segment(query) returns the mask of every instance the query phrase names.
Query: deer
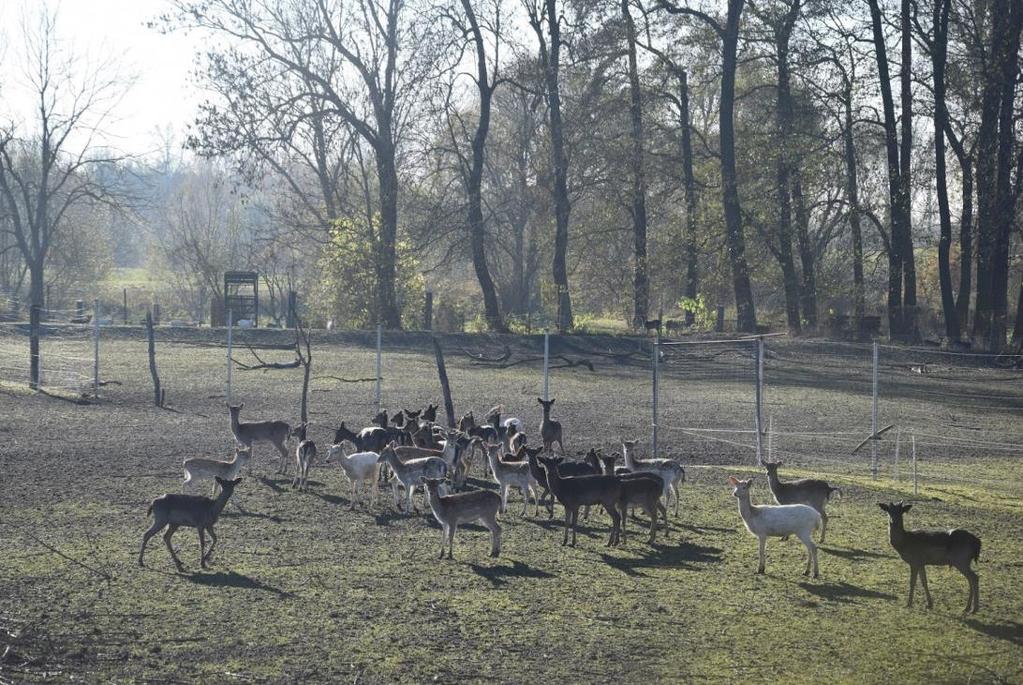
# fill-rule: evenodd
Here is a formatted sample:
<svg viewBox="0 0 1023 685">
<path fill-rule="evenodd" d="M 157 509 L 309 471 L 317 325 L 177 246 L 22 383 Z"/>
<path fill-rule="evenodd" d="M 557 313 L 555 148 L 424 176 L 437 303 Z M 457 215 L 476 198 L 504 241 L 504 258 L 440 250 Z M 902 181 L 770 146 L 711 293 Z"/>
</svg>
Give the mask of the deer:
<svg viewBox="0 0 1023 685">
<path fill-rule="evenodd" d="M 574 477 L 562 477 L 559 469 L 564 457 L 539 457 L 540 462 L 544 468 L 551 491 L 565 509 L 565 527 L 562 545 L 567 545 L 569 528 L 573 529 L 571 547 L 576 545 L 577 520 L 579 507 L 584 505 L 601 504 L 612 519 L 612 530 L 606 546 L 611 546 L 618 541 L 621 517 L 618 512 L 618 503 L 621 497 L 622 482 L 614 476 L 595 475 Z"/>
<path fill-rule="evenodd" d="M 307 484 L 308 472 L 316 458 L 317 454 L 317 448 L 314 441 L 306 439 L 306 433 L 307 423 L 302 423 L 296 431 L 296 437 L 300 440 L 295 452 L 296 474 L 292 482 L 292 488 L 298 487 L 301 492 L 307 490 Z"/>
<path fill-rule="evenodd" d="M 197 528 L 200 544 L 200 567 L 207 568 L 217 540 L 213 527 L 236 486 L 240 483 L 242 479 L 226 480 L 219 477 L 215 478 L 220 487 L 220 492 L 216 499 L 195 495 L 173 494 L 165 494 L 153 500 L 146 514 L 154 516 L 154 524 L 144 533 L 138 560 L 139 567 L 144 567 L 144 555 L 148 540 L 166 526 L 167 529 L 163 537 L 168 550 L 179 572 L 185 568 L 173 550 L 171 539 L 178 528 L 183 526 Z M 209 550 L 205 549 L 205 533 L 210 534 L 211 540 Z"/>
<path fill-rule="evenodd" d="M 237 442 L 251 451 L 254 442 L 270 442 L 278 451 L 280 455 L 277 473 L 286 473 L 288 456 L 287 443 L 291 433 L 290 425 L 283 421 L 241 422 L 239 417 L 244 404 L 229 406 L 231 421 L 231 430 Z M 251 463 L 249 469 L 251 473 Z"/>
<path fill-rule="evenodd" d="M 778 476 L 778 468 L 782 466 L 783 462 L 764 462 L 764 466 L 767 472 L 769 486 L 777 504 L 805 504 L 815 509 L 821 516 L 822 524 L 819 543 L 824 544 L 828 519 L 825 509 L 832 493 L 837 492 L 841 493 L 841 488 L 830 486 L 828 482 L 820 479 L 807 479 L 785 482 L 781 482 Z"/>
<path fill-rule="evenodd" d="M 372 491 L 372 504 L 376 504 L 378 498 L 379 490 L 376 486 L 379 475 L 380 466 L 378 462 L 380 454 L 373 452 L 358 452 L 345 456 L 342 444 L 334 444 L 329 448 L 325 462 L 326 464 L 339 463 L 351 483 L 350 509 L 354 510 L 359 500 L 359 485 L 365 482 Z"/>
<path fill-rule="evenodd" d="M 650 531 L 649 544 L 654 544 L 656 537 L 657 521 L 659 512 L 663 516 L 666 533 L 668 529 L 667 509 L 661 502 L 664 485 L 663 480 L 656 473 L 640 472 L 612 476 L 621 481 L 621 492 L 618 502 L 618 509 L 621 520 L 621 540 L 625 541 L 628 515 L 627 510 L 629 506 L 640 506 L 650 518 Z"/>
<path fill-rule="evenodd" d="M 543 452 L 543 447 L 533 448 L 522 446 L 518 454 L 523 455 L 529 464 L 531 474 L 535 482 L 535 489 L 543 488 L 544 492 L 536 500 L 535 515 L 539 514 L 539 506 L 544 498 L 548 499 L 547 507 L 549 519 L 553 518 L 554 498 L 551 492 L 547 478 L 547 474 L 537 457 Z M 563 477 L 572 477 L 590 475 L 597 475 L 601 473 L 598 466 L 594 466 L 589 462 L 564 461 L 559 466 L 559 471 Z M 584 518 L 588 518 L 589 505 L 585 505 Z"/>
<path fill-rule="evenodd" d="M 878 503 L 879 507 L 889 515 L 889 542 L 911 569 L 909 594 L 906 606 L 912 607 L 915 586 L 918 575 L 925 594 L 928 610 L 933 606 L 927 582 L 926 565 L 954 567 L 967 578 L 969 585 L 968 601 L 963 614 L 976 613 L 979 609 L 979 576 L 972 568 L 972 562 L 979 560 L 981 541 L 977 536 L 964 529 L 954 529 L 945 531 L 905 530 L 902 516 L 913 507 L 901 502 L 895 503 Z"/>
<path fill-rule="evenodd" d="M 678 517 L 680 502 L 678 487 L 685 481 L 685 472 L 681 464 L 671 459 L 663 458 L 657 458 L 639 459 L 634 456 L 634 452 L 637 441 L 621 439 L 626 469 L 635 472 L 650 472 L 655 473 L 661 477 L 664 483 L 664 491 L 665 505 L 669 504 L 673 494 L 675 501 L 674 515 Z"/>
<path fill-rule="evenodd" d="M 370 426 L 362 429 L 357 433 L 346 427 L 343 420 L 335 431 L 333 444 L 340 444 L 344 439 L 353 444 L 358 451 L 381 451 L 388 442 L 388 430 L 379 426 Z"/>
<path fill-rule="evenodd" d="M 517 487 L 523 495 L 523 507 L 521 515 L 525 516 L 528 512 L 528 502 L 530 494 L 536 496 L 533 490 L 534 482 L 528 462 L 507 462 L 502 459 L 503 445 L 499 443 L 493 444 L 486 444 L 489 464 L 495 480 L 499 483 L 501 506 L 500 513 L 505 513 L 507 506 L 508 492 L 511 487 Z"/>
<path fill-rule="evenodd" d="M 550 419 L 550 411 L 555 401 L 554 399 L 547 401 L 537 397 L 538 402 L 542 407 L 543 415 L 540 427 L 540 431 L 542 443 L 546 452 L 553 453 L 553 443 L 557 442 L 559 449 L 564 456 L 565 452 L 562 439 L 563 435 L 562 426 L 560 422 Z"/>
<path fill-rule="evenodd" d="M 396 508 L 401 512 L 401 507 L 398 495 L 399 484 L 406 492 L 410 510 L 410 514 L 417 511 L 413 499 L 414 490 L 421 485 L 424 478 L 437 478 L 444 479 L 447 475 L 447 465 L 442 458 L 432 456 L 421 458 L 416 458 L 403 462 L 396 453 L 397 444 L 393 441 L 381 451 L 377 463 L 389 465 L 396 478 L 392 481 L 392 490 Z"/>
<path fill-rule="evenodd" d="M 494 492 L 487 490 L 478 490 L 448 495 L 441 494 L 443 479 L 423 479 L 427 489 L 431 509 L 435 518 L 442 527 L 442 542 L 439 558 L 444 558 L 445 541 L 448 547 L 447 558 L 453 559 L 453 540 L 457 527 L 461 523 L 469 523 L 478 520 L 491 532 L 491 548 L 490 557 L 499 557 L 501 542 L 501 527 L 497 521 L 498 510 L 501 506 L 501 498 Z"/>
<path fill-rule="evenodd" d="M 231 462 L 205 458 L 191 458 L 183 460 L 184 478 L 182 488 L 193 482 L 206 478 L 213 480 L 211 495 L 216 496 L 217 490 L 217 483 L 214 479 L 218 477 L 229 481 L 235 479 L 243 467 L 249 464 L 251 456 L 251 448 L 236 447 L 234 456 Z"/>
<path fill-rule="evenodd" d="M 750 494 L 753 478 L 739 480 L 730 475 L 727 482 L 733 489 L 733 495 L 737 498 L 740 515 L 748 531 L 759 539 L 759 559 L 758 574 L 765 574 L 765 546 L 767 537 L 786 537 L 794 534 L 802 541 L 808 552 L 808 558 L 803 575 L 809 575 L 812 561 L 813 578 L 819 578 L 817 555 L 817 548 L 812 539 L 812 532 L 821 525 L 821 516 L 814 508 L 803 504 L 777 505 L 752 505 Z"/>
</svg>

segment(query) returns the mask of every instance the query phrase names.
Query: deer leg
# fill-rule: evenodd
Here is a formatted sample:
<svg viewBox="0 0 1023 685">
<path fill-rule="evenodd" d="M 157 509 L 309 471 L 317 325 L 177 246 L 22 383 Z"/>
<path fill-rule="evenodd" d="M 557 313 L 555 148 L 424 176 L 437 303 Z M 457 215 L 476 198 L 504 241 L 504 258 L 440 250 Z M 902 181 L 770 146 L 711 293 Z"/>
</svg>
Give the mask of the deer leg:
<svg viewBox="0 0 1023 685">
<path fill-rule="evenodd" d="M 397 479 L 394 479 L 391 484 L 393 497 L 396 510 L 400 512 L 403 511 L 399 499 L 398 491 L 399 489 Z"/>
<path fill-rule="evenodd" d="M 916 566 L 911 566 L 911 573 L 910 582 L 909 595 L 906 607 L 912 607 L 913 603 L 913 599 L 915 586 L 918 572 Z"/>
<path fill-rule="evenodd" d="M 139 555 L 138 564 L 140 567 L 144 567 L 144 553 L 149 539 L 159 531 L 165 524 L 162 522 L 156 521 L 144 534 Z"/>
<path fill-rule="evenodd" d="M 659 505 L 659 501 L 652 506 L 645 509 L 650 519 L 650 535 L 649 544 L 653 545 L 655 543 L 658 517 L 657 505 Z"/>
<path fill-rule="evenodd" d="M 608 544 L 609 547 L 620 538 L 621 532 L 621 526 L 622 518 L 613 506 L 609 510 L 605 507 L 612 519 L 612 529 Z"/>
<path fill-rule="evenodd" d="M 522 492 L 523 498 L 523 507 L 521 517 L 527 516 L 528 512 L 528 505 L 530 490 L 528 484 L 519 490 Z"/>
<path fill-rule="evenodd" d="M 206 553 L 206 563 L 209 564 L 212 557 L 213 552 L 217 542 L 217 537 L 215 533 L 212 525 L 206 527 L 206 531 L 210 534 L 211 541 L 210 545 Z"/>
<path fill-rule="evenodd" d="M 818 578 L 819 574 L 817 556 L 817 548 L 813 541 L 812 531 L 800 536 L 800 538 L 807 549 L 808 554 L 807 563 L 803 575 L 809 575 L 812 562 L 813 573 L 813 578 Z"/>
<path fill-rule="evenodd" d="M 453 559 L 453 540 L 457 527 L 457 522 L 453 522 L 451 526 L 448 527 L 448 558 L 449 560 Z"/>
<path fill-rule="evenodd" d="M 680 497 L 677 483 L 672 483 L 671 487 L 674 494 L 675 502 L 674 516 L 678 519 L 679 513 L 680 501 Z"/>
<path fill-rule="evenodd" d="M 198 536 L 200 544 L 200 568 L 206 568 L 205 532 L 204 528 L 200 525 L 197 529 Z"/>
<path fill-rule="evenodd" d="M 568 544 L 568 532 L 571 519 L 571 513 L 570 509 L 566 505 L 565 510 L 565 526 L 564 531 L 563 546 Z"/>
<path fill-rule="evenodd" d="M 759 536 L 759 564 L 757 572 L 759 574 L 764 574 L 766 562 L 765 552 L 766 536 Z"/>
<path fill-rule="evenodd" d="M 509 485 L 505 483 L 501 483 L 501 504 L 500 513 L 504 514 L 506 511 Z"/>
<path fill-rule="evenodd" d="M 929 591 L 926 574 L 926 566 L 921 566 L 919 570 L 919 575 L 922 587 L 923 587 L 925 595 L 927 602 L 928 609 L 932 609 L 933 603 Z"/>
<path fill-rule="evenodd" d="M 411 515 L 417 512 L 413 498 L 416 486 L 413 484 L 408 486 L 407 491 L 407 498 L 408 508 L 407 513 Z"/>
<path fill-rule="evenodd" d="M 179 571 L 183 571 L 183 566 L 174 551 L 171 540 L 172 536 L 179 526 L 175 524 L 170 524 L 167 529 L 163 537 L 166 546 L 175 564 Z"/>
<path fill-rule="evenodd" d="M 446 524 L 442 524 L 442 541 L 440 549 L 439 559 L 443 559 L 445 554 L 445 545 L 447 537 L 449 526 Z"/>
<path fill-rule="evenodd" d="M 659 500 L 656 504 L 657 508 L 660 512 L 663 518 L 665 529 L 665 538 L 668 539 L 670 532 L 670 527 L 668 521 L 667 509 Z"/>
<path fill-rule="evenodd" d="M 491 556 L 495 558 L 499 556 L 501 539 L 501 526 L 497 523 L 495 515 L 488 518 L 484 519 L 486 525 L 491 533 L 492 543 Z"/>
<path fill-rule="evenodd" d="M 820 513 L 821 515 L 822 525 L 820 539 L 820 544 L 823 545 L 825 541 L 826 531 L 827 526 L 828 518 L 827 514 L 822 509 Z"/>
</svg>

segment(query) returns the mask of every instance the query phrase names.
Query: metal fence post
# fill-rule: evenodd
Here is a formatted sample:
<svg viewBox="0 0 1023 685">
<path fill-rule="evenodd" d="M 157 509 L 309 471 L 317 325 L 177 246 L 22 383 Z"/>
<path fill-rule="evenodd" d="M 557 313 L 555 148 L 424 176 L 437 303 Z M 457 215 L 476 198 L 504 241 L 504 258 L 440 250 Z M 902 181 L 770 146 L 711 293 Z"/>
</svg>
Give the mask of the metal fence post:
<svg viewBox="0 0 1023 685">
<path fill-rule="evenodd" d="M 763 452 L 762 441 L 763 427 L 762 414 L 763 392 L 763 359 L 764 343 L 762 337 L 758 337 L 755 341 L 755 374 L 756 378 L 755 397 L 755 419 L 756 449 L 757 465 L 763 465 Z"/>
<path fill-rule="evenodd" d="M 226 382 L 226 388 L 225 393 L 228 406 L 232 406 L 232 347 L 233 317 L 233 310 L 229 309 L 227 313 L 227 352 L 226 361 L 227 365 Z"/>
<path fill-rule="evenodd" d="M 544 331 L 544 355 L 543 374 L 544 384 L 543 397 L 545 402 L 549 400 L 549 332 L 546 328 Z"/>
<path fill-rule="evenodd" d="M 382 410 L 381 401 L 382 397 L 381 390 L 381 358 L 382 336 L 382 326 L 378 323 L 376 333 L 376 391 L 375 395 L 377 411 Z"/>
<path fill-rule="evenodd" d="M 918 479 L 917 462 L 915 442 L 915 434 L 911 434 L 911 449 L 912 457 L 913 479 L 914 496 L 919 495 L 918 484 Z"/>
<path fill-rule="evenodd" d="M 99 390 L 100 380 L 99 376 L 100 360 L 100 324 L 99 317 L 100 313 L 99 304 L 99 299 L 94 299 L 93 317 L 94 329 L 94 398 L 99 399 Z"/>
<path fill-rule="evenodd" d="M 878 423 L 878 364 L 879 350 L 878 343 L 874 342 L 872 346 L 872 408 L 871 431 L 871 471 L 872 479 L 877 479 L 878 475 L 877 448 L 878 436 L 877 437 Z"/>
<path fill-rule="evenodd" d="M 32 304 L 30 310 L 30 388 L 38 391 L 40 383 L 40 354 L 39 341 L 41 309 L 40 305 L 36 304 Z"/>
<path fill-rule="evenodd" d="M 652 441 L 651 454 L 657 456 L 658 440 L 658 393 L 659 371 L 659 358 L 661 341 L 660 327 L 658 327 L 653 347 L 652 380 Z"/>
</svg>

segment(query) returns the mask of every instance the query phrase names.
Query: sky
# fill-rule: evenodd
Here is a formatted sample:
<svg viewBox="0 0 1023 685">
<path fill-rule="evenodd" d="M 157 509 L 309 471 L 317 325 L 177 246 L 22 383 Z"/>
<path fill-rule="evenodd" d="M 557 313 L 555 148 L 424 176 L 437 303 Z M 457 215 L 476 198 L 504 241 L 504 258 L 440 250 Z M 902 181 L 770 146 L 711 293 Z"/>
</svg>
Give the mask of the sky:
<svg viewBox="0 0 1023 685">
<path fill-rule="evenodd" d="M 57 12 L 59 37 L 70 42 L 76 53 L 115 60 L 124 72 L 134 76 L 134 84 L 127 88 L 111 119 L 104 126 L 108 144 L 132 155 L 147 155 L 159 150 L 166 135 L 159 131 L 170 131 L 179 144 L 195 114 L 203 93 L 191 85 L 196 53 L 203 48 L 203 36 L 179 31 L 166 35 L 145 25 L 170 9 L 167 0 L 0 0 L 0 61 L 6 66 L 0 73 L 0 117 L 24 117 L 30 101 L 24 87 L 22 72 L 24 61 L 21 18 L 26 11 L 31 13 L 44 3 Z"/>
</svg>

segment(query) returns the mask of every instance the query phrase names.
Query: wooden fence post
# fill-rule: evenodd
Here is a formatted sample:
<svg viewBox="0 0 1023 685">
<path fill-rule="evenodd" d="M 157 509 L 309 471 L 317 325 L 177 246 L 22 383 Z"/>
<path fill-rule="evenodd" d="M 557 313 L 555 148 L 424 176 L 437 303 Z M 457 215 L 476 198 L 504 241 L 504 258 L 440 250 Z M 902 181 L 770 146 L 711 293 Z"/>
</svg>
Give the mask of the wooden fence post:
<svg viewBox="0 0 1023 685">
<path fill-rule="evenodd" d="M 146 327 L 148 347 L 148 352 L 149 368 L 154 386 L 154 404 L 158 407 L 163 407 L 164 395 L 161 391 L 161 386 L 156 364 L 155 353 L 155 341 L 153 315 L 151 311 L 147 311 L 146 320 Z"/>
<path fill-rule="evenodd" d="M 445 408 L 448 420 L 448 428 L 455 428 L 455 417 L 453 405 L 442 349 L 436 337 L 432 339 L 435 352 L 437 367 L 442 390 Z"/>
</svg>

